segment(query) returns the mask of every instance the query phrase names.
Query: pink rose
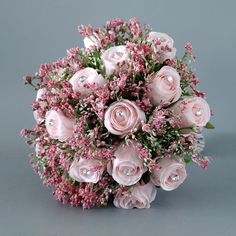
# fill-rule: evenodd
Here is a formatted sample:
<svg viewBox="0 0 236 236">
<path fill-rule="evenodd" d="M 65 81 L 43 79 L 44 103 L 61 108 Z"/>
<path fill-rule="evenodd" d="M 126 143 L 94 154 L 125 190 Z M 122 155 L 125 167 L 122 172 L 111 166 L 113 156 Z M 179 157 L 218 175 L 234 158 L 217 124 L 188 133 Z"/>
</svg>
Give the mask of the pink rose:
<svg viewBox="0 0 236 236">
<path fill-rule="evenodd" d="M 33 111 L 33 116 L 37 124 L 39 124 L 45 119 L 39 114 L 38 110 L 34 110 L 36 111 Z"/>
<path fill-rule="evenodd" d="M 160 161 L 159 166 L 159 168 L 154 169 L 151 175 L 151 180 L 156 186 L 160 186 L 163 190 L 170 191 L 176 189 L 179 185 L 183 183 L 187 176 L 185 168 L 185 164 L 173 158 L 164 158 Z"/>
<path fill-rule="evenodd" d="M 127 47 L 122 45 L 120 46 L 115 46 L 108 49 L 103 53 L 101 57 L 103 61 L 105 67 L 106 73 L 106 75 L 110 75 L 118 69 L 118 63 L 120 63 L 128 60 L 128 49 L 126 48 Z"/>
<path fill-rule="evenodd" d="M 118 135 L 125 135 L 129 133 L 133 132 L 137 129 L 138 129 L 141 123 L 141 120 L 145 120 L 145 113 L 142 111 L 140 109 L 136 104 L 128 100 L 125 99 L 120 101 L 112 103 L 108 108 L 105 113 L 104 124 L 108 131 L 113 134 Z"/>
<path fill-rule="evenodd" d="M 47 92 L 47 89 L 45 88 L 40 88 L 42 89 L 38 89 L 36 97 L 36 101 L 40 101 L 38 100 L 42 99 L 43 95 Z M 41 101 L 42 102 L 38 102 L 43 105 L 41 106 L 46 106 L 47 104 L 46 103 Z"/>
<path fill-rule="evenodd" d="M 182 91 L 180 85 L 180 77 L 177 71 L 173 68 L 169 66 L 164 66 L 152 77 L 152 81 L 149 85 L 149 97 L 153 105 L 157 105 L 161 103 L 165 104 L 169 104 L 175 102 L 180 98 Z"/>
<path fill-rule="evenodd" d="M 74 160 L 71 165 L 69 171 L 69 176 L 73 179 L 79 182 L 86 182 L 97 183 L 100 179 L 102 175 L 105 168 L 104 164 L 100 161 L 96 159 L 85 159 L 81 158 L 78 160 Z"/>
<path fill-rule="evenodd" d="M 36 100 L 39 104 L 42 107 L 46 107 L 47 105 L 47 103 L 43 101 L 40 101 L 40 98 L 41 100 L 43 96 L 47 91 L 47 89 L 46 88 L 42 88 L 37 91 Z M 44 118 L 39 114 L 38 110 L 34 110 L 36 111 L 33 111 L 33 115 L 35 120 L 37 123 L 38 124 L 42 122 Z"/>
<path fill-rule="evenodd" d="M 94 84 L 99 87 L 102 87 L 106 82 L 102 75 L 98 74 L 96 70 L 88 67 L 88 68 L 83 69 L 75 73 L 70 80 L 70 82 L 74 91 L 77 92 L 81 93 L 82 96 L 85 96 L 91 94 L 92 90 L 91 88 L 87 88 L 86 89 L 85 84 L 90 84 L 90 85 Z"/>
<path fill-rule="evenodd" d="M 57 139 L 62 142 L 73 136 L 73 133 L 74 121 L 66 117 L 62 112 L 53 110 L 51 110 L 46 113 L 46 119 L 45 124 L 46 122 L 46 128 L 49 134 L 52 139 Z"/>
<path fill-rule="evenodd" d="M 135 207 L 138 208 L 150 208 L 150 203 L 155 200 L 156 194 L 156 189 L 154 185 L 150 182 L 144 185 L 137 184 L 132 188 L 125 192 L 119 193 L 115 196 L 113 204 L 118 208 L 130 209 Z"/>
<path fill-rule="evenodd" d="M 112 165 L 109 171 L 109 167 L 108 166 L 108 171 L 112 176 L 114 180 L 120 184 L 128 186 L 132 185 L 138 182 L 142 176 L 146 169 L 143 164 L 143 161 L 139 156 L 134 143 L 131 143 L 127 145 L 122 144 L 118 147 L 114 154 L 115 158 L 112 162 Z"/>
<path fill-rule="evenodd" d="M 175 57 L 176 53 L 176 48 L 174 48 L 174 40 L 168 35 L 164 33 L 158 32 L 150 32 L 148 36 L 147 40 L 151 42 L 154 41 L 158 41 L 158 43 L 155 42 L 154 45 L 154 49 L 156 53 L 160 53 L 160 57 L 161 61 L 165 61 L 167 59 L 172 59 Z M 167 48 L 166 47 L 170 50 L 163 50 L 163 48 Z"/>
<path fill-rule="evenodd" d="M 89 37 L 85 37 L 83 41 L 84 41 L 84 45 L 86 49 L 89 49 L 93 47 L 100 47 L 100 40 L 98 34 L 94 33 L 92 33 L 94 34 Z"/>
<path fill-rule="evenodd" d="M 176 119 L 176 126 L 182 128 L 195 126 L 204 127 L 210 119 L 211 115 L 211 113 L 210 108 L 208 104 L 203 98 L 197 97 L 187 97 L 177 102 L 171 109 L 173 115 Z"/>
</svg>

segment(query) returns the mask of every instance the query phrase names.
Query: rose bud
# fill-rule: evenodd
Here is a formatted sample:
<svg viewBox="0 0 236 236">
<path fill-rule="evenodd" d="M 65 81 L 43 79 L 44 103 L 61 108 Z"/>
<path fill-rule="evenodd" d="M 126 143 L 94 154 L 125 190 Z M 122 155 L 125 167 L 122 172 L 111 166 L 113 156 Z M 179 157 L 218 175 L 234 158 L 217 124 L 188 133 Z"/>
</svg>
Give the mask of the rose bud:
<svg viewBox="0 0 236 236">
<path fill-rule="evenodd" d="M 36 100 L 38 102 L 40 106 L 41 107 L 43 108 L 47 106 L 47 103 L 43 101 L 40 101 L 40 98 L 41 100 L 43 96 L 47 91 L 47 89 L 46 88 L 42 88 L 37 91 Z M 35 110 L 33 113 L 34 119 L 36 120 L 37 124 L 41 123 L 43 121 L 44 117 L 42 117 L 38 111 L 39 110 Z"/>
<path fill-rule="evenodd" d="M 160 186 L 163 190 L 170 191 L 176 189 L 179 185 L 183 183 L 187 176 L 185 168 L 185 163 L 179 161 L 174 158 L 168 158 L 163 158 L 160 162 L 158 167 L 154 169 L 151 175 L 151 180 L 156 186 Z"/>
<path fill-rule="evenodd" d="M 155 52 L 160 54 L 160 61 L 164 61 L 167 59 L 172 59 L 175 57 L 176 53 L 176 48 L 174 48 L 174 41 L 170 36 L 165 33 L 157 32 L 150 32 L 148 36 L 147 41 L 155 43 L 154 44 L 154 48 Z M 170 50 L 163 50 L 163 48 L 167 48 L 166 47 Z"/>
<path fill-rule="evenodd" d="M 204 127 L 210 119 L 211 115 L 211 113 L 210 108 L 208 104 L 203 98 L 197 97 L 187 97 L 179 101 L 170 109 L 173 115 L 176 119 L 176 125 L 180 128 L 185 128 L 197 126 L 200 127 Z"/>
<path fill-rule="evenodd" d="M 149 91 L 148 95 L 153 105 L 157 106 L 157 105 L 161 103 L 164 104 L 169 104 L 175 102 L 180 98 L 182 91 L 180 85 L 180 77 L 177 71 L 173 68 L 169 66 L 164 66 L 156 73 L 152 76 L 150 84 L 148 85 Z"/>
<path fill-rule="evenodd" d="M 46 122 L 45 120 L 46 126 L 47 132 L 48 132 L 50 137 L 53 139 L 57 139 L 62 142 L 73 136 L 73 134 L 74 120 L 72 120 L 66 117 L 62 112 L 53 110 L 51 110 L 46 113 Z"/>
<path fill-rule="evenodd" d="M 86 182 L 97 183 L 100 179 L 102 175 L 105 168 L 104 164 L 100 161 L 96 159 L 85 159 L 81 158 L 78 160 L 74 160 L 71 165 L 70 168 L 69 172 L 69 176 L 73 179 L 79 182 Z"/>
<path fill-rule="evenodd" d="M 73 90 L 74 92 L 78 92 L 83 96 L 90 95 L 92 91 L 92 88 L 88 88 L 84 85 L 86 84 L 90 85 L 94 84 L 98 87 L 102 87 L 106 82 L 102 75 L 98 74 L 96 70 L 88 67 L 88 68 L 83 69 L 75 73 L 70 80 L 70 82 L 72 85 Z"/>
<path fill-rule="evenodd" d="M 138 182 L 142 176 L 146 169 L 143 164 L 143 161 L 139 156 L 134 143 L 131 143 L 127 145 L 122 144 L 117 148 L 114 154 L 115 158 L 112 162 L 111 170 L 110 171 L 108 170 L 112 176 L 114 180 L 120 184 L 128 186 L 132 185 Z"/>
<path fill-rule="evenodd" d="M 108 131 L 113 134 L 118 135 L 125 135 L 127 134 L 135 131 L 135 129 L 138 129 L 141 123 L 141 120 L 145 120 L 145 113 L 142 111 L 140 109 L 136 104 L 128 100 L 125 99 L 120 101 L 112 103 L 105 112 L 104 124 Z"/>
<path fill-rule="evenodd" d="M 94 33 L 92 33 L 94 34 L 88 37 L 85 37 L 83 41 L 84 41 L 84 45 L 86 49 L 90 49 L 94 47 L 100 47 L 100 40 L 98 34 Z"/>
<path fill-rule="evenodd" d="M 120 63 L 128 60 L 128 49 L 123 45 L 120 46 L 115 46 L 108 49 L 103 53 L 101 57 L 103 61 L 105 67 L 106 73 L 108 76 L 115 72 L 118 68 L 118 63 Z"/>
<path fill-rule="evenodd" d="M 140 209 L 145 208 L 150 208 L 150 203 L 155 200 L 156 194 L 156 189 L 154 185 L 150 182 L 144 185 L 138 184 L 137 183 L 134 187 L 127 191 L 118 193 L 115 197 L 113 202 L 114 204 L 117 208 L 130 209 L 135 207 Z"/>
</svg>

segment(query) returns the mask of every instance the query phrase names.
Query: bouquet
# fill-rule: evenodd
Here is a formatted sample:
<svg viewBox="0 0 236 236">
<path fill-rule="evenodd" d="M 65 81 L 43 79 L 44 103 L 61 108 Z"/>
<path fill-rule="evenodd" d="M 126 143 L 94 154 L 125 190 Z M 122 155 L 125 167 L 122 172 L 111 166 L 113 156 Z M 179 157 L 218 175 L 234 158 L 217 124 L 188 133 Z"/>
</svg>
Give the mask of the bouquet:
<svg viewBox="0 0 236 236">
<path fill-rule="evenodd" d="M 42 64 L 34 76 L 24 76 L 25 83 L 31 85 L 37 92 L 36 100 L 32 102 L 33 112 L 36 123 L 33 130 L 23 129 L 21 133 L 29 145 L 35 148 L 35 152 L 29 155 L 31 164 L 35 172 L 39 174 L 45 186 L 53 186 L 53 196 L 64 204 L 69 203 L 73 206 L 81 205 L 84 209 L 96 206 L 106 206 L 111 200 L 116 207 L 128 209 L 133 208 L 149 208 L 151 203 L 155 198 L 158 187 L 171 192 L 186 180 L 186 164 L 192 161 L 204 169 L 208 166 L 209 158 L 200 154 L 204 146 L 203 128 L 215 128 L 210 122 L 211 110 L 205 99 L 205 94 L 197 89 L 199 81 L 192 68 L 192 63 L 195 59 L 190 42 L 186 44 L 183 57 L 177 57 L 173 39 L 168 35 L 164 33 L 152 31 L 149 25 L 143 25 L 134 17 L 127 22 L 116 18 L 107 22 L 103 28 L 94 28 L 90 25 L 79 27 L 79 31 L 84 38 L 84 48 L 72 48 L 67 51 L 67 55 L 50 64 Z"/>
</svg>

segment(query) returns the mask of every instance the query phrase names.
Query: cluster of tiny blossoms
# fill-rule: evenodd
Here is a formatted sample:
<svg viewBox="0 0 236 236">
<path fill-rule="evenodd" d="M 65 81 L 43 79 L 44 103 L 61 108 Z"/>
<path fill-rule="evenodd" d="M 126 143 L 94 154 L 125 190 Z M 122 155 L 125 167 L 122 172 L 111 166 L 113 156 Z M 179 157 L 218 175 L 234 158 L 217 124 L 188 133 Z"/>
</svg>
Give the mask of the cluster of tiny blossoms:
<svg viewBox="0 0 236 236">
<path fill-rule="evenodd" d="M 209 158 L 200 155 L 205 143 L 202 134 L 203 128 L 214 128 L 209 121 L 211 114 L 209 106 L 204 98 L 205 94 L 197 90 L 198 80 L 192 69 L 191 63 L 195 58 L 192 53 L 192 46 L 188 42 L 185 46 L 185 52 L 182 58 L 177 58 L 173 40 L 168 34 L 152 31 L 148 25 L 141 26 L 135 17 L 126 22 L 121 19 L 114 19 L 107 22 L 104 28 L 94 28 L 90 26 L 80 26 L 79 30 L 84 39 L 84 48 L 73 48 L 68 50 L 66 56 L 51 64 L 42 64 L 35 76 L 24 76 L 24 82 L 31 85 L 37 90 L 37 98 L 32 104 L 36 124 L 33 130 L 24 129 L 21 133 L 29 145 L 35 148 L 35 152 L 30 154 L 30 160 L 35 172 L 39 174 L 46 186 L 54 186 L 53 195 L 64 204 L 69 203 L 74 206 L 81 205 L 85 208 L 106 205 L 112 199 L 115 206 L 129 209 L 134 207 L 141 208 L 148 208 L 156 196 L 156 186 L 168 191 L 178 187 L 186 178 L 185 164 L 193 161 L 203 168 L 208 166 Z"/>
</svg>

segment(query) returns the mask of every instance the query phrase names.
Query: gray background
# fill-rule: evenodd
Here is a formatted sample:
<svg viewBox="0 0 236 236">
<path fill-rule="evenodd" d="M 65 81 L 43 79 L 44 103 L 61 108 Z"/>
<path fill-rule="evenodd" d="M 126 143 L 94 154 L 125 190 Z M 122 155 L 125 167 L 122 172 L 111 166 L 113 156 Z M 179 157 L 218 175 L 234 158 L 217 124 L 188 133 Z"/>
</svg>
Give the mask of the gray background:
<svg viewBox="0 0 236 236">
<path fill-rule="evenodd" d="M 235 56 L 236 30 L 235 1 L 192 1 L 188 0 L 170 1 L 136 1 L 129 0 L 104 1 L 100 0 L 94 1 L 62 0 L 58 1 L 32 0 L 13 1 L 9 0 L 0 0 L 0 7 L 0 109 L 0 155 L 1 159 L 0 170 L 0 236 L 61 236 L 82 235 L 86 236 L 129 235 L 192 235 L 236 235 L 236 175 L 235 167 L 236 163 L 235 92 L 236 87 L 235 70 Z M 143 22 L 151 24 L 154 30 L 169 33 L 175 40 L 175 45 L 180 53 L 185 42 L 189 41 L 193 43 L 195 53 L 199 59 L 196 66 L 201 82 L 201 86 L 208 94 L 208 101 L 216 114 L 212 120 L 218 129 L 207 133 L 207 145 L 205 153 L 213 156 L 214 160 L 207 171 L 203 171 L 193 165 L 188 168 L 189 177 L 183 185 L 175 191 L 171 192 L 158 191 L 157 198 L 150 210 L 122 210 L 111 207 L 107 208 L 86 210 L 64 206 L 54 200 L 49 189 L 43 187 L 39 178 L 33 172 L 28 162 L 27 154 L 30 150 L 19 136 L 20 129 L 24 127 L 31 128 L 34 123 L 30 105 L 36 93 L 29 87 L 24 87 L 20 77 L 27 73 L 33 74 L 41 63 L 50 62 L 64 55 L 67 48 L 79 45 L 82 46 L 82 40 L 77 31 L 77 25 L 90 23 L 99 26 L 103 25 L 108 18 L 119 17 L 128 19 L 134 15 Z"/>
</svg>

